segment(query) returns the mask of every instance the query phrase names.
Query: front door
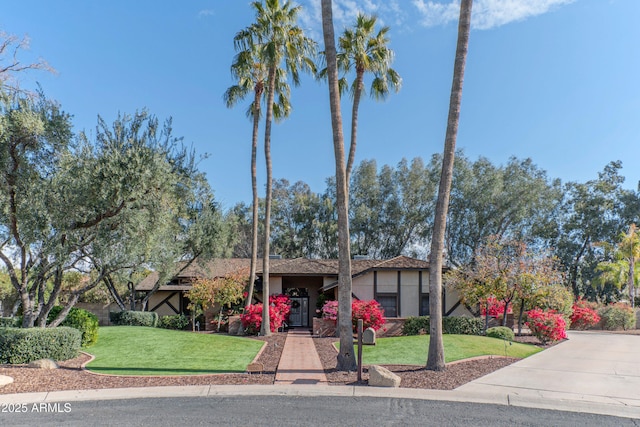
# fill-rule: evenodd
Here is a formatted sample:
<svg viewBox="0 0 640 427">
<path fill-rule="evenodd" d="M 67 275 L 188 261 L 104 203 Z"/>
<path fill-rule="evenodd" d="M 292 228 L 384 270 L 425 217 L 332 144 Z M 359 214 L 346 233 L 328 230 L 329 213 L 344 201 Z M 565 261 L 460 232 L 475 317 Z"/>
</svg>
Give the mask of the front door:
<svg viewBox="0 0 640 427">
<path fill-rule="evenodd" d="M 309 297 L 291 297 L 291 308 L 289 316 L 289 326 L 294 327 L 309 327 L 308 318 L 308 307 Z"/>
</svg>

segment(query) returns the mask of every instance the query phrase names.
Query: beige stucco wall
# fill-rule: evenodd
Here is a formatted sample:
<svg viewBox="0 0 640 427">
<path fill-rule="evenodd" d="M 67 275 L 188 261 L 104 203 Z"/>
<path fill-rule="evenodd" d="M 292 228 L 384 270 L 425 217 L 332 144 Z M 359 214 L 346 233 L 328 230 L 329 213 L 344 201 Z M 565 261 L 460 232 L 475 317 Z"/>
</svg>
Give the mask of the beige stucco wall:
<svg viewBox="0 0 640 427">
<path fill-rule="evenodd" d="M 377 293 L 397 293 L 398 286 L 397 271 L 377 271 Z"/>
<path fill-rule="evenodd" d="M 352 293 L 357 296 L 358 299 L 363 300 L 370 300 L 374 299 L 373 288 L 373 275 L 374 274 L 370 273 L 365 275 L 354 278 L 352 282 Z"/>
<path fill-rule="evenodd" d="M 165 299 L 170 293 L 167 291 L 158 291 L 150 297 L 147 307 L 150 309 L 154 307 L 159 303 Z M 164 304 L 154 310 L 158 315 L 159 317 L 176 314 L 170 307 Z M 168 300 L 177 310 L 180 310 L 180 304 L 179 295 L 177 294 Z"/>
<path fill-rule="evenodd" d="M 276 294 L 280 294 L 283 292 L 282 285 L 282 277 L 277 277 L 271 276 L 269 282 L 269 288 L 270 286 L 269 294 L 272 295 Z"/>
<path fill-rule="evenodd" d="M 419 275 L 417 271 L 402 271 L 401 274 L 401 311 L 399 317 L 418 316 L 419 312 L 420 297 L 419 296 Z"/>
<path fill-rule="evenodd" d="M 460 299 L 459 294 L 456 290 L 452 289 L 445 288 L 446 296 L 446 302 L 445 313 L 447 313 L 451 308 L 457 304 Z M 464 304 L 460 304 L 453 312 L 448 315 L 453 316 L 464 316 L 473 317 L 473 314 L 468 310 Z"/>
</svg>

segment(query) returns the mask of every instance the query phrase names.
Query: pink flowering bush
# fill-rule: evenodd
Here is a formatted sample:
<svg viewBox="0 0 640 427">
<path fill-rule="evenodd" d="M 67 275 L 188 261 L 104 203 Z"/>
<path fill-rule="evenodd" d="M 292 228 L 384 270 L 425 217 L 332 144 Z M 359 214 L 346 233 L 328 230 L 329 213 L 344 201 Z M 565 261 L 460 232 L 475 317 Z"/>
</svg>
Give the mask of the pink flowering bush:
<svg viewBox="0 0 640 427">
<path fill-rule="evenodd" d="M 498 300 L 494 297 L 488 297 L 485 301 L 481 303 L 481 315 L 484 316 L 488 314 L 491 317 L 503 317 L 504 313 L 505 302 L 501 300 Z M 507 314 L 513 314 L 513 309 L 510 303 L 507 310 Z"/>
<path fill-rule="evenodd" d="M 563 316 L 554 310 L 549 310 L 545 311 L 536 308 L 527 312 L 527 316 L 528 320 L 525 324 L 538 339 L 544 344 L 561 340 L 567 338 L 566 331 L 566 322 Z"/>
<path fill-rule="evenodd" d="M 597 304 L 585 300 L 580 298 L 574 302 L 572 309 L 572 313 L 570 317 L 570 328 L 582 330 L 595 326 L 601 319 L 596 310 Z"/>
<path fill-rule="evenodd" d="M 363 320 L 363 329 L 366 329 L 370 327 L 375 330 L 379 330 L 385 324 L 384 311 L 378 302 L 374 300 L 365 301 L 359 300 L 352 300 L 352 322 L 354 331 L 356 331 L 358 318 Z"/>
<path fill-rule="evenodd" d="M 276 332 L 288 319 L 291 307 L 289 297 L 285 295 L 274 295 L 269 297 L 269 310 L 270 328 L 271 332 Z M 259 303 L 247 307 L 244 314 L 241 315 L 241 323 L 247 334 L 254 335 L 259 333 L 261 326 L 262 320 L 263 304 Z"/>
<path fill-rule="evenodd" d="M 338 309 L 338 301 L 336 300 L 329 300 L 323 305 L 322 310 L 322 318 L 324 319 L 337 321 Z"/>
<path fill-rule="evenodd" d="M 374 300 L 367 301 L 359 300 L 352 300 L 352 317 L 353 329 L 355 332 L 357 325 L 357 319 L 363 319 L 363 329 L 371 327 L 375 330 L 379 330 L 385 324 L 384 311 L 378 302 Z M 338 301 L 331 300 L 326 302 L 322 308 L 322 315 L 323 319 L 333 320 L 337 320 L 338 316 Z"/>
</svg>

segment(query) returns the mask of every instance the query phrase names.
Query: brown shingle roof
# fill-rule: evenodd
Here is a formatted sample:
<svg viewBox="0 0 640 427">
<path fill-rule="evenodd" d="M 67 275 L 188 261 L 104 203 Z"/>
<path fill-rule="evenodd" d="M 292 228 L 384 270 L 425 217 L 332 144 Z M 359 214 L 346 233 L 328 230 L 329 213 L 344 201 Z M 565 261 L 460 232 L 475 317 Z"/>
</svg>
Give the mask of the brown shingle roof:
<svg viewBox="0 0 640 427">
<path fill-rule="evenodd" d="M 228 259 L 217 259 L 204 263 L 194 262 L 174 277 L 177 278 L 217 277 L 222 277 L 245 269 L 248 271 L 250 264 L 250 259 L 240 258 L 230 258 Z M 141 291 L 148 291 L 152 290 L 159 277 L 158 272 L 153 272 L 144 279 L 136 286 L 136 290 Z M 190 285 L 169 285 L 162 284 L 160 288 L 164 290 L 166 286 L 170 286 L 170 290 L 186 290 L 190 289 Z"/>
<path fill-rule="evenodd" d="M 270 264 L 270 275 L 285 276 L 338 276 L 338 259 L 328 259 L 322 260 L 318 259 L 296 258 L 294 259 L 271 259 Z M 216 259 L 202 264 L 195 262 L 184 270 L 175 276 L 176 278 L 221 277 L 242 270 L 248 270 L 250 266 L 250 260 L 246 258 L 233 258 L 231 259 Z M 429 262 L 404 256 L 399 256 L 388 260 L 355 259 L 351 261 L 352 275 L 357 276 L 374 269 L 380 270 L 429 269 Z M 150 291 L 158 279 L 158 272 L 153 272 L 136 286 L 137 291 Z M 163 285 L 160 289 L 185 290 L 180 288 L 189 285 Z M 262 263 L 259 259 L 257 273 L 262 274 Z"/>
</svg>

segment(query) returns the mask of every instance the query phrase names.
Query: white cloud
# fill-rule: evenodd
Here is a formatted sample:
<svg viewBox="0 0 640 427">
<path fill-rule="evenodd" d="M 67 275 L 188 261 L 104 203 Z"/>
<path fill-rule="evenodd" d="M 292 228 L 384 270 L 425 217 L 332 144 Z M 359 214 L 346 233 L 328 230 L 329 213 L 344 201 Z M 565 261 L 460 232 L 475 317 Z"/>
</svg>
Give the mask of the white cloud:
<svg viewBox="0 0 640 427">
<path fill-rule="evenodd" d="M 476 0 L 473 5 L 472 12 L 472 27 L 478 29 L 488 29 L 504 25 L 511 22 L 520 21 L 528 18 L 546 13 L 556 7 L 571 3 L 576 0 Z M 426 26 L 442 25 L 458 19 L 460 0 L 450 0 L 446 3 L 436 1 L 418 0 L 411 0 L 421 16 L 421 23 Z"/>
<path fill-rule="evenodd" d="M 200 10 L 198 13 L 198 18 L 202 18 L 215 15 L 215 14 L 214 10 L 208 9 L 203 9 L 205 10 Z"/>
<path fill-rule="evenodd" d="M 358 13 L 361 12 L 370 15 L 376 15 L 379 22 L 383 25 L 390 23 L 395 26 L 401 26 L 405 21 L 408 14 L 407 9 L 399 5 L 399 0 L 333 0 L 333 17 L 336 33 L 341 33 L 344 28 L 352 26 Z M 320 0 L 299 0 L 303 7 L 299 16 L 302 27 L 307 31 L 310 31 L 313 37 L 321 34 L 321 4 Z M 408 4 L 408 0 L 400 0 Z"/>
</svg>

